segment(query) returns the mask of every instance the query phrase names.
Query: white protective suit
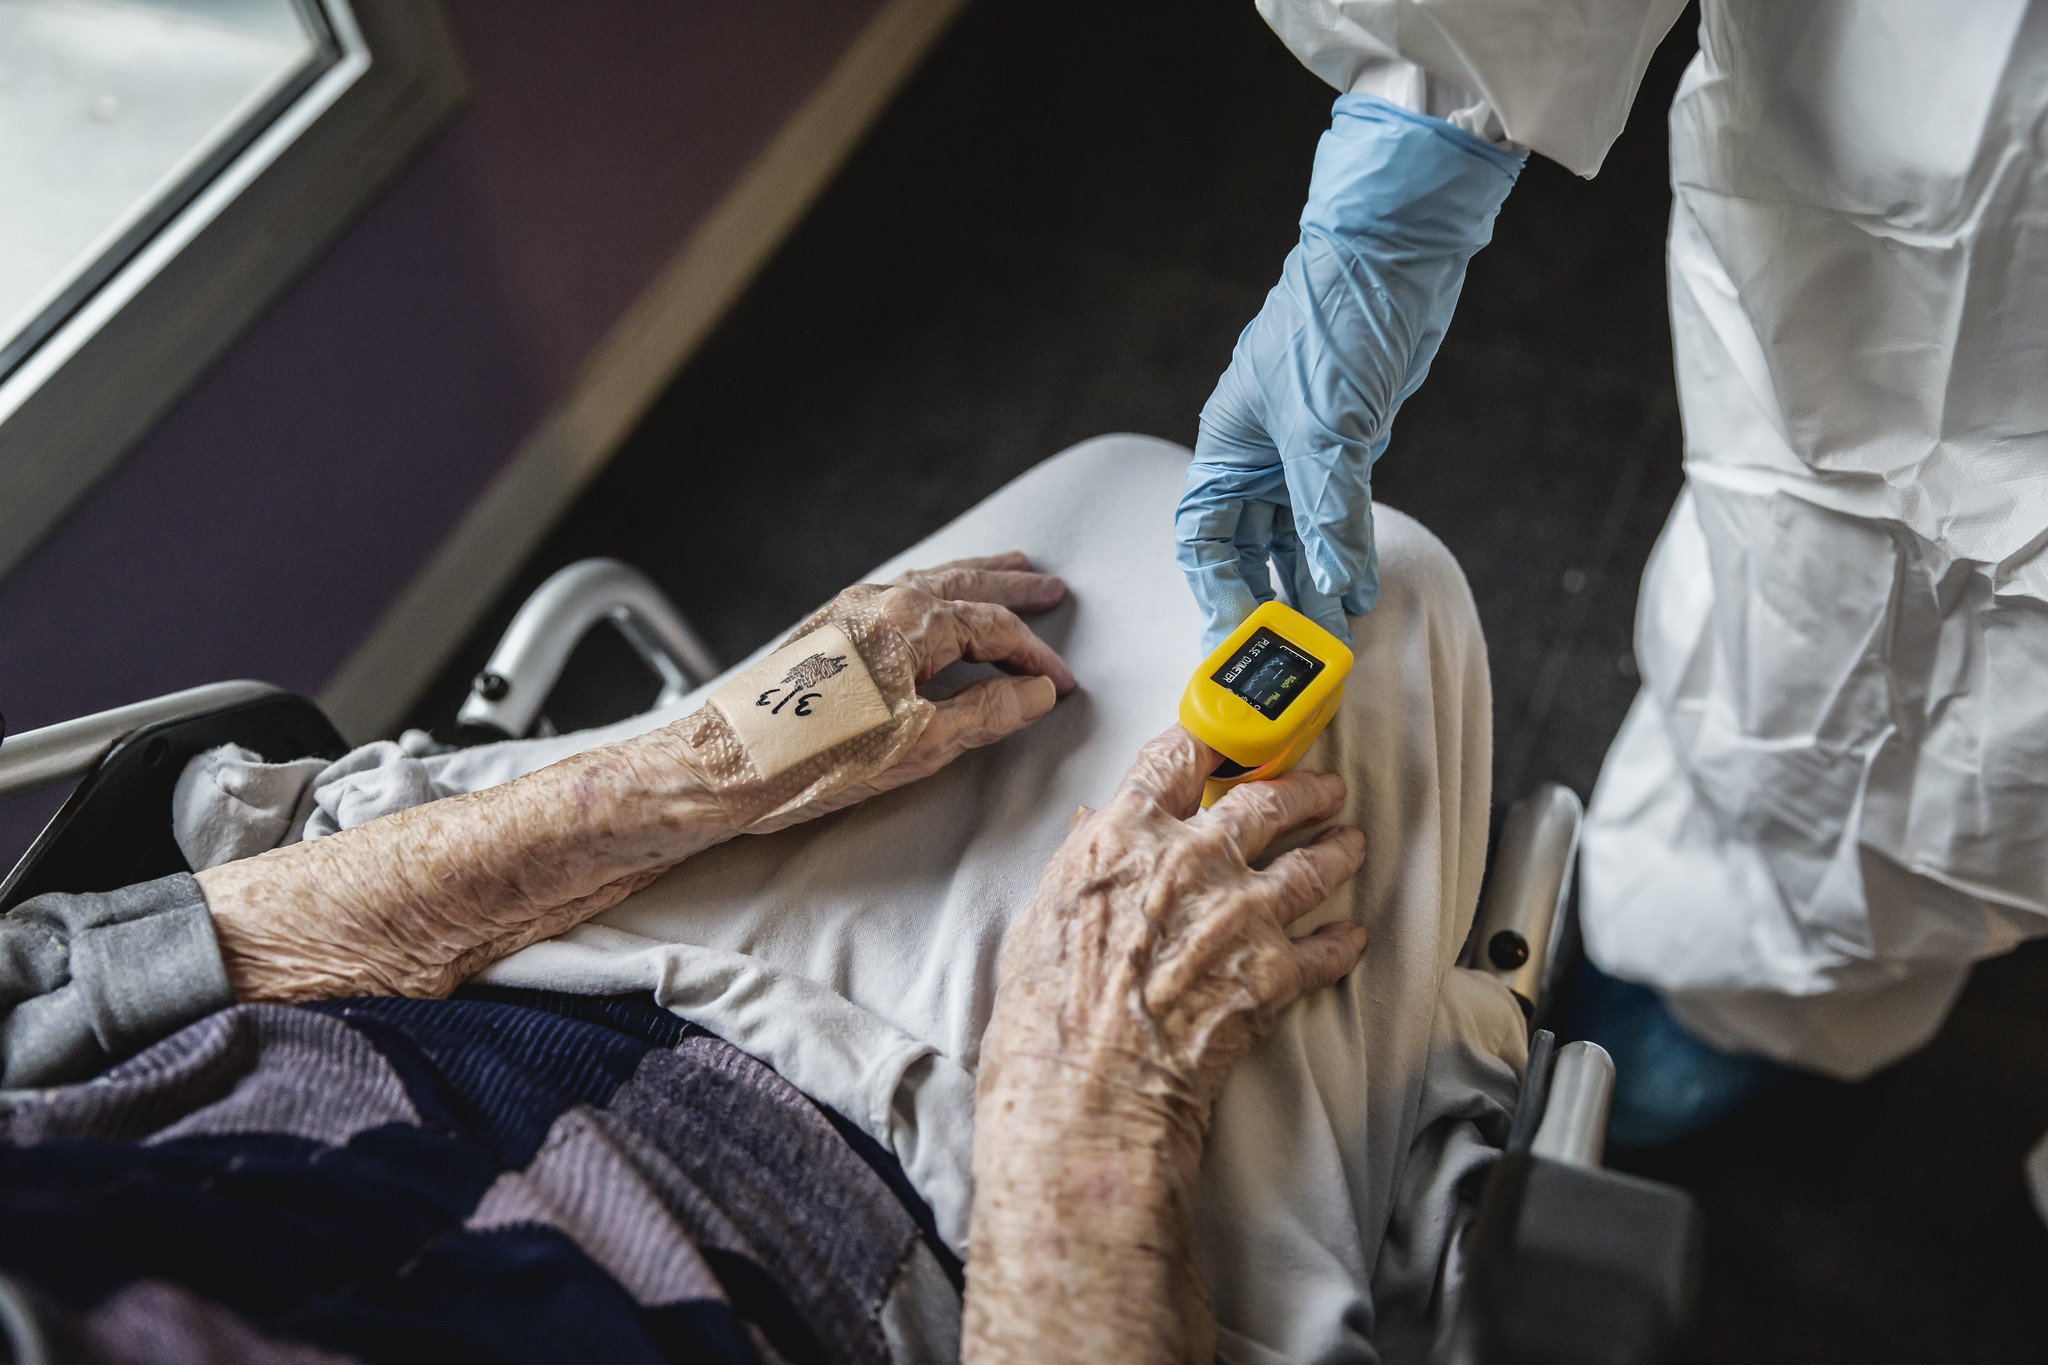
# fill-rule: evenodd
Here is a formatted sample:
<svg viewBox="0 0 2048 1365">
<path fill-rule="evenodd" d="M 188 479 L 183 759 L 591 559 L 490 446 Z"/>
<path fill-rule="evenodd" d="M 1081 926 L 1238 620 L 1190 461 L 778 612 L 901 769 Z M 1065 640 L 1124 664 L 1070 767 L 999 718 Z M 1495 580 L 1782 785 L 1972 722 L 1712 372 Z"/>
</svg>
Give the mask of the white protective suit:
<svg viewBox="0 0 2048 1365">
<path fill-rule="evenodd" d="M 1661 988 L 1683 1022 L 1710 1041 L 1849 1078 L 1869 1073 L 1931 1037 L 1974 962 L 2048 930 L 2048 202 L 2048 8 L 2015 0 L 1703 0 L 1700 49 L 1670 114 L 1674 202 L 1668 266 L 1687 481 L 1643 580 L 1636 635 L 1644 686 L 1604 766 L 1585 839 L 1582 891 L 1587 948 L 1605 970 Z M 1650 54 L 1682 7 L 1673 0 L 1259 0 L 1267 19 L 1305 64 L 1341 89 L 1374 93 L 1535 151 L 1590 177 L 1621 129 Z"/>
</svg>

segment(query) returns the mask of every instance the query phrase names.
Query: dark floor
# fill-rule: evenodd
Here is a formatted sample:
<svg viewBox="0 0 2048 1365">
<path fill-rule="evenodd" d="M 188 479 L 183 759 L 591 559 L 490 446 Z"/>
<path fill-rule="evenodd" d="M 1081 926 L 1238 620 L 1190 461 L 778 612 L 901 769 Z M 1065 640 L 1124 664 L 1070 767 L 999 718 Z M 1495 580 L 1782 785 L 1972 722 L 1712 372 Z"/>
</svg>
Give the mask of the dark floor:
<svg viewBox="0 0 2048 1365">
<path fill-rule="evenodd" d="M 1931 1045 L 1870 1081 L 1851 1087 L 1800 1077 L 1724 1126 L 1657 1154 L 1613 1161 L 1619 1167 L 1686 1186 L 1700 1200 L 1706 1219 L 1706 1275 L 1695 1358 L 1702 1361 L 1805 1362 L 2033 1362 L 2048 1359 L 2048 1239 L 2024 1192 L 2019 1162 L 2048 1125 L 2048 940 L 1979 966 L 1956 1009 Z"/>
<path fill-rule="evenodd" d="M 585 554 L 617 554 L 657 577 L 725 659 L 737 658 L 870 567 L 1065 445 L 1108 430 L 1139 430 L 1191 443 L 1201 403 L 1286 253 L 1330 95 L 1268 36 L 1247 0 L 979 0 L 726 324 L 537 555 L 414 718 L 444 724 L 512 608 L 547 572 Z M 1376 492 L 1435 528 L 1466 566 L 1493 654 L 1498 793 L 1556 777 L 1586 794 L 1635 686 L 1629 633 L 1636 579 L 1680 480 L 1660 250 L 1668 208 L 1662 111 L 1692 45 L 1688 20 L 1658 56 L 1629 130 L 1595 183 L 1533 161 L 1479 258 L 1429 385 L 1403 410 Z M 1693 1189 L 1708 1216 L 1701 1359 L 1770 1362 L 2000 1361 L 2048 1358 L 2048 1236 L 2025 1202 L 2018 1162 L 2048 1119 L 2048 943 L 1983 967 L 1937 1043 L 1877 1080 L 1854 1088 L 1799 1081 L 1724 1130 L 1629 1165 Z M 598 699 L 558 698 L 563 724 Z"/>
</svg>

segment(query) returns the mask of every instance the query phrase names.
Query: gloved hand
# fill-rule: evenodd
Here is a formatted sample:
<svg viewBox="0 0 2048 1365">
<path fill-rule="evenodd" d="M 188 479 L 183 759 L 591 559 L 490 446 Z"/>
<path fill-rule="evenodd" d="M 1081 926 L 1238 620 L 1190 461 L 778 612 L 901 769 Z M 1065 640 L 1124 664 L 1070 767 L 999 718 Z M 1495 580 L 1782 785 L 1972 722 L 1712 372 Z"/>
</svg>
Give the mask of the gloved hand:
<svg viewBox="0 0 2048 1365">
<path fill-rule="evenodd" d="M 1334 103 L 1332 128 L 1320 139 L 1300 237 L 1259 314 L 1240 336 L 1231 363 L 1202 412 L 1196 451 L 1176 518 L 1178 558 L 1205 618 L 1204 650 L 1211 649 L 1274 592 L 1267 562 L 1286 579 L 1295 606 L 1334 634 L 1349 641 L 1348 615 L 1368 612 L 1379 590 L 1370 507 L 1370 466 L 1384 450 L 1398 405 L 1422 383 L 1448 325 L 1471 255 L 1490 239 L 1492 223 L 1521 169 L 1523 157 L 1448 124 L 1368 95 L 1346 94 Z"/>
</svg>

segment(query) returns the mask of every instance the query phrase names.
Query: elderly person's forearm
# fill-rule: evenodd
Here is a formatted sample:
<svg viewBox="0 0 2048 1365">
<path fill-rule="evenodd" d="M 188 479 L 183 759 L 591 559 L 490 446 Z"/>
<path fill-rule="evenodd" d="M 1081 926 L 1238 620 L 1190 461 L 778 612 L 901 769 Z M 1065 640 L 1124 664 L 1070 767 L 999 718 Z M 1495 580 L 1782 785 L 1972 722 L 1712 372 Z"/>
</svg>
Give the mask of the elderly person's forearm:
<svg viewBox="0 0 2048 1365">
<path fill-rule="evenodd" d="M 488 962 L 582 922 L 698 851 L 732 836 L 734 831 L 680 746 L 662 730 L 581 754 L 505 785 L 404 811 L 327 838 L 297 844 L 198 873 L 231 982 L 240 1000 L 290 1002 L 362 994 L 444 995 Z"/>
<path fill-rule="evenodd" d="M 965 1359 L 972 1361 L 1203 1361 L 1213 1358 L 1213 1328 L 1193 1255 L 1190 1198 L 1200 1157 L 1200 1129 L 1191 1123 L 1178 1129 L 1160 1116 L 1135 1116 L 1100 1088 L 1048 1067 L 1023 1076 L 1013 1067 L 980 1090 Z"/>
<path fill-rule="evenodd" d="M 762 715 L 825 716 L 839 678 L 865 686 L 880 724 L 866 731 L 821 730 L 839 736 L 791 758 L 790 722 L 784 719 L 777 769 L 730 718 L 733 706 L 758 730 L 754 684 L 741 673 L 695 714 L 646 734 L 586 752 L 498 787 L 443 800 L 198 874 L 230 981 L 240 1000 L 295 1002 L 360 994 L 443 995 L 490 962 L 589 919 L 692 855 L 740 832 L 762 833 L 811 819 L 928 775 L 959 755 L 1031 724 L 1076 684 L 1065 664 L 1013 612 L 1049 609 L 1065 595 L 1060 579 L 1033 572 L 1023 555 L 1012 553 L 908 573 L 886 586 L 856 585 L 814 616 L 780 654 L 821 645 L 790 672 L 804 679 L 795 709 L 780 705 Z M 1011 676 L 984 679 L 935 705 L 918 691 L 936 671 L 961 658 L 995 663 Z M 763 707 L 783 689 L 760 693 Z"/>
</svg>

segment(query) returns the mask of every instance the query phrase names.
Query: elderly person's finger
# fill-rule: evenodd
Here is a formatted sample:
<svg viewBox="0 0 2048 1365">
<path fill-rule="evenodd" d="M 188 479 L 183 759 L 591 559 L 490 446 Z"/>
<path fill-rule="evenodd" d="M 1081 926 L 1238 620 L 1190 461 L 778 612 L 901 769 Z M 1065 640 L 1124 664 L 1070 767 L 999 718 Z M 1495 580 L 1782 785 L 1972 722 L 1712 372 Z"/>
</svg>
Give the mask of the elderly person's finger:
<svg viewBox="0 0 2048 1365">
<path fill-rule="evenodd" d="M 1066 595 L 1066 586 L 1063 580 L 1055 576 L 1029 572 L 975 569 L 948 569 L 924 577 L 918 585 L 935 596 L 951 600 L 991 603 L 1026 612 L 1042 612 L 1056 606 Z"/>
<path fill-rule="evenodd" d="M 930 749 L 939 768 L 968 750 L 994 743 L 1032 724 L 1052 709 L 1058 695 L 1050 678 L 1043 676 L 984 678 L 937 705 L 934 716 L 912 752 Z"/>
<path fill-rule="evenodd" d="M 1058 697 L 1050 679 L 1041 676 L 991 678 L 978 681 L 939 704 L 919 738 L 894 766 L 874 781 L 878 790 L 904 785 L 938 771 L 966 751 L 993 743 L 1029 726 L 1050 710 Z"/>
<path fill-rule="evenodd" d="M 1325 900 L 1330 893 L 1356 873 L 1365 858 L 1365 836 L 1356 828 L 1339 825 L 1324 832 L 1308 844 L 1284 854 L 1255 876 L 1266 893 L 1266 901 L 1280 926 L 1293 923 Z"/>
<path fill-rule="evenodd" d="M 900 585 L 917 575 L 955 569 L 977 569 L 1022 570 L 1030 567 L 1028 558 L 1023 551 L 1012 550 L 989 556 L 967 557 L 919 569 L 908 570 L 892 582 Z"/>
<path fill-rule="evenodd" d="M 1111 803 L 1154 805 L 1179 819 L 1187 819 L 1197 811 L 1207 775 L 1217 766 L 1221 756 L 1177 723 L 1147 743 L 1138 754 Z"/>
<path fill-rule="evenodd" d="M 1302 826 L 1334 817 L 1340 809 L 1347 787 L 1341 778 L 1332 775 L 1295 771 L 1273 780 L 1242 783 L 1226 791 L 1214 805 L 1195 818 L 1228 832 L 1247 862 L 1256 858 L 1275 837 Z"/>
<path fill-rule="evenodd" d="M 1300 974 L 1299 991 L 1292 999 L 1297 999 L 1334 985 L 1341 980 L 1357 965 L 1367 945 L 1368 935 L 1364 928 L 1348 921 L 1336 921 L 1322 926 L 1312 933 L 1291 943 L 1290 948 Z"/>
<path fill-rule="evenodd" d="M 943 599 L 994 603 L 1020 611 L 1037 612 L 1056 606 L 1065 596 L 1066 586 L 1059 577 L 1030 571 L 1029 559 L 1017 551 L 1004 555 L 957 561 L 927 569 L 909 571 L 894 580 L 892 586 L 912 587 Z"/>
<path fill-rule="evenodd" d="M 1065 661 L 1010 610 L 993 604 L 961 601 L 945 603 L 948 609 L 935 619 L 925 635 L 928 653 L 920 670 L 920 681 L 958 659 L 994 664 L 1012 674 L 1033 674 L 1051 679 L 1059 696 L 1071 692 L 1077 684 Z"/>
</svg>

